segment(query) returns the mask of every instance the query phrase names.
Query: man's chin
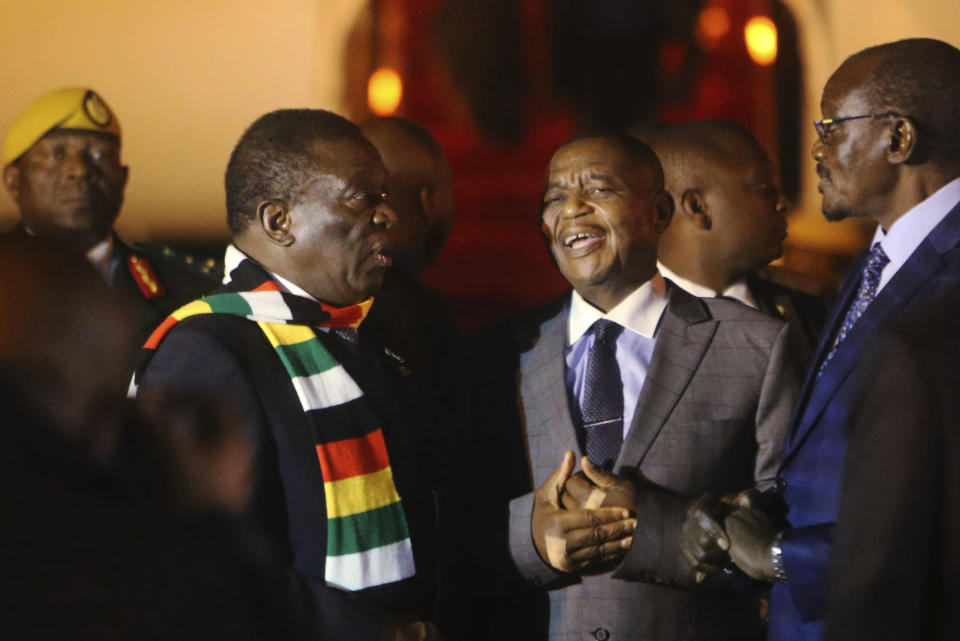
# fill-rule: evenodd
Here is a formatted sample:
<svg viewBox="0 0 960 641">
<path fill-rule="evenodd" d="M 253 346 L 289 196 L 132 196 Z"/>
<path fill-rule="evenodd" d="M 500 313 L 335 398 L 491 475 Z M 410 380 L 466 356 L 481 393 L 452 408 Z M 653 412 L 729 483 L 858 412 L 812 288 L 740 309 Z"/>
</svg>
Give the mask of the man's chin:
<svg viewBox="0 0 960 641">
<path fill-rule="evenodd" d="M 31 235 L 52 239 L 72 245 L 84 250 L 107 238 L 111 230 L 111 226 L 104 228 L 100 225 L 92 225 L 87 222 L 71 219 L 69 220 L 59 220 L 53 223 L 49 223 L 45 221 L 40 223 L 24 221 L 24 226 Z"/>
<path fill-rule="evenodd" d="M 381 290 L 386 270 L 380 270 L 375 274 L 371 274 L 362 287 L 356 289 L 357 293 L 360 297 L 357 302 L 365 300 L 377 294 Z"/>
<path fill-rule="evenodd" d="M 848 210 L 844 208 L 830 208 L 824 207 L 822 211 L 824 218 L 830 222 L 836 222 L 841 221 L 852 216 L 852 213 Z"/>
<path fill-rule="evenodd" d="M 88 232 L 97 235 L 103 236 L 111 230 L 118 213 L 105 213 L 94 208 L 85 206 L 74 209 L 64 216 L 60 217 L 60 223 L 65 231 Z"/>
</svg>

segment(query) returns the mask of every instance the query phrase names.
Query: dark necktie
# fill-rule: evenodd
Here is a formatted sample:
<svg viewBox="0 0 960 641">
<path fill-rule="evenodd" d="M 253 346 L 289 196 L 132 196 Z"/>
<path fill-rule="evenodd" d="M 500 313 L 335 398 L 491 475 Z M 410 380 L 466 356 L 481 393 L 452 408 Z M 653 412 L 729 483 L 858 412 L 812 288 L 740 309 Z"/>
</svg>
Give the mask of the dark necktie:
<svg viewBox="0 0 960 641">
<path fill-rule="evenodd" d="M 621 447 L 623 428 L 623 387 L 619 367 L 615 355 L 617 337 L 623 332 L 623 327 L 611 321 L 600 319 L 592 327 L 594 341 L 588 354 L 581 407 L 581 415 L 585 436 L 586 453 L 591 462 L 600 467 L 611 469 Z"/>
<path fill-rule="evenodd" d="M 831 360 L 840 344 L 846 337 L 875 297 L 883 269 L 890 260 L 887 256 L 879 243 L 875 243 L 871 248 L 862 273 L 860 286 L 856 295 L 849 307 L 831 348 L 821 364 L 818 372 L 818 376 L 822 373 L 827 364 Z"/>
</svg>

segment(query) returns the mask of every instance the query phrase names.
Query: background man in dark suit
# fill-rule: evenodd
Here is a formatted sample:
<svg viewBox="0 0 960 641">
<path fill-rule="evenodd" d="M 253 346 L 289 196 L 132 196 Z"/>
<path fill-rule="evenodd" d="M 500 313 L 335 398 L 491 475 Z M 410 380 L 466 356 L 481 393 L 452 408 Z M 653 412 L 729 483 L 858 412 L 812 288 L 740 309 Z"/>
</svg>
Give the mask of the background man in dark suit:
<svg viewBox="0 0 960 641">
<path fill-rule="evenodd" d="M 825 304 L 819 299 L 761 278 L 757 272 L 781 255 L 787 232 L 786 214 L 790 204 L 779 188 L 775 168 L 767 153 L 747 130 L 726 121 L 699 121 L 659 127 L 650 131 L 644 138 L 657 154 L 664 168 L 667 189 L 674 198 L 676 209 L 672 223 L 662 236 L 658 248 L 659 268 L 665 277 L 694 295 L 705 297 L 726 296 L 789 322 L 803 339 L 809 352 L 816 346 L 827 311 Z"/>
<path fill-rule="evenodd" d="M 446 243 L 454 218 L 451 169 L 443 149 L 428 131 L 412 121 L 397 117 L 376 117 L 359 124 L 362 132 L 377 148 L 388 172 L 386 184 L 390 202 L 398 220 L 388 231 L 394 250 L 394 260 L 365 323 L 383 334 L 408 361 L 423 404 L 435 424 L 443 452 L 457 452 L 435 462 L 445 488 L 454 488 L 450 479 L 460 477 L 469 447 L 463 433 L 459 383 L 458 334 L 446 296 L 424 284 L 419 271 L 431 264 Z M 439 542 L 445 562 L 440 568 L 440 614 L 445 633 L 459 640 L 478 630 L 478 612 L 485 611 L 477 594 L 484 591 L 474 574 L 450 559 L 456 558 L 471 566 L 478 556 L 464 542 L 464 531 L 476 531 L 478 520 L 477 501 L 464 500 L 463 484 L 450 492 L 451 500 L 445 502 Z M 505 591 L 501 581 L 492 588 L 500 595 Z"/>
<path fill-rule="evenodd" d="M 66 88 L 45 93 L 24 110 L 10 127 L 4 142 L 4 184 L 21 211 L 21 225 L 17 233 L 60 239 L 86 257 L 113 289 L 121 293 L 133 310 L 142 340 L 169 312 L 215 287 L 215 283 L 199 273 L 155 254 L 148 258 L 142 248 L 131 249 L 113 231 L 113 225 L 119 213 L 128 176 L 128 167 L 121 163 L 121 129 L 115 115 L 95 91 L 85 88 Z"/>
<path fill-rule="evenodd" d="M 454 215 L 451 171 L 443 150 L 430 133 L 412 121 L 396 117 L 369 119 L 360 125 L 361 131 L 377 147 L 388 173 L 386 184 L 391 206 L 397 215 L 397 223 L 388 230 L 394 250 L 392 267 L 386 274 L 367 322 L 389 337 L 409 362 L 424 402 L 442 423 L 449 423 L 455 411 L 457 379 L 453 355 L 458 335 L 444 295 L 429 288 L 420 280 L 419 271 L 430 264 L 443 247 L 449 235 Z"/>
<path fill-rule="evenodd" d="M 756 601 L 719 586 L 706 590 L 682 564 L 677 539 L 690 502 L 705 490 L 725 494 L 771 483 L 779 460 L 779 446 L 799 382 L 786 324 L 730 300 L 700 300 L 666 283 L 656 270 L 657 239 L 670 222 L 673 208 L 658 160 L 647 146 L 628 136 L 576 139 L 555 152 L 544 183 L 541 230 L 557 264 L 575 290 L 515 328 L 515 370 L 500 377 L 517 385 L 508 397 L 524 434 L 526 493 L 511 501 L 509 523 L 512 558 L 528 580 L 550 591 L 550 638 L 643 639 L 763 638 Z M 577 473 L 573 451 L 586 454 Z"/>
<path fill-rule="evenodd" d="M 811 151 L 817 164 L 825 218 L 832 221 L 854 216 L 876 220 L 879 224 L 872 247 L 855 264 L 841 290 L 836 308 L 828 322 L 795 410 L 778 481 L 788 511 L 786 522 L 779 522 L 758 509 L 743 509 L 725 518 L 726 534 L 715 533 L 739 567 L 755 578 L 774 582 L 770 607 L 770 639 L 818 639 L 822 637 L 827 578 L 847 447 L 847 430 L 863 407 L 851 373 L 878 332 L 911 314 L 912 309 L 936 309 L 939 299 L 954 285 L 960 272 L 960 157 L 960 51 L 944 42 L 927 39 L 910 39 L 868 48 L 848 58 L 826 83 L 821 104 L 824 120 L 815 123 L 820 137 Z M 956 341 L 954 332 L 941 336 L 942 341 Z"/>
<path fill-rule="evenodd" d="M 137 380 L 144 389 L 185 388 L 222 396 L 252 426 L 257 445 L 255 503 L 258 518 L 284 547 L 292 587 L 307 586 L 304 602 L 315 614 L 322 639 L 436 639 L 436 629 L 429 623 L 435 591 L 434 548 L 436 508 L 431 441 L 408 394 L 409 371 L 403 358 L 362 322 L 392 260 L 387 231 L 397 218 L 385 200 L 386 171 L 376 150 L 355 125 L 328 111 L 280 110 L 262 116 L 244 133 L 231 155 L 226 174 L 228 221 L 234 241 L 225 254 L 229 283 L 203 301 L 196 301 L 168 319 L 147 345 L 156 351 Z"/>
</svg>

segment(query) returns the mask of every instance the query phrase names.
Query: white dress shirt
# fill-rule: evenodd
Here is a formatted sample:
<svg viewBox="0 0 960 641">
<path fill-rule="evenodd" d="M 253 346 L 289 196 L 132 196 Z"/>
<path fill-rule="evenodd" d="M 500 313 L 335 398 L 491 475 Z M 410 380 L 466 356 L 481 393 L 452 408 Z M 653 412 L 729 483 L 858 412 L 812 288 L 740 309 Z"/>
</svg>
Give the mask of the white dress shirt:
<svg viewBox="0 0 960 641">
<path fill-rule="evenodd" d="M 652 278 L 634 291 L 606 314 L 586 301 L 575 290 L 572 295 L 568 321 L 568 339 L 565 354 L 566 367 L 565 383 L 571 410 L 575 424 L 580 425 L 580 413 L 588 353 L 595 337 L 590 329 L 595 322 L 602 318 L 615 322 L 625 328 L 617 338 L 615 356 L 620 369 L 624 400 L 624 416 L 623 435 L 627 435 L 647 373 L 656 342 L 656 334 L 663 313 L 667 305 L 666 282 L 657 272 Z"/>
<path fill-rule="evenodd" d="M 894 222 L 886 232 L 878 225 L 872 244 L 879 242 L 890 260 L 883 269 L 877 291 L 881 291 L 930 233 L 960 201 L 960 177 L 945 185 L 932 195 L 909 210 Z"/>
<path fill-rule="evenodd" d="M 704 298 L 712 298 L 721 296 L 734 299 L 754 309 L 759 308 L 756 300 L 748 286 L 745 278 L 737 281 L 721 292 L 717 292 L 708 287 L 681 277 L 658 261 L 658 268 L 663 277 L 671 281 L 682 289 L 697 297 Z"/>
</svg>

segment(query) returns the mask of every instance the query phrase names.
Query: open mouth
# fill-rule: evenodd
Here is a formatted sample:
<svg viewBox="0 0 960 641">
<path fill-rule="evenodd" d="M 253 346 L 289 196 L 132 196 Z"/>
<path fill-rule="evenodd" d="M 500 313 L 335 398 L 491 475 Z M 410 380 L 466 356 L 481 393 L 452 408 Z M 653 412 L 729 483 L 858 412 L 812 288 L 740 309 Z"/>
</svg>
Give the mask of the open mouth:
<svg viewBox="0 0 960 641">
<path fill-rule="evenodd" d="M 387 268 L 393 264 L 392 251 L 391 247 L 381 246 L 376 248 L 371 252 L 371 256 L 378 265 Z"/>
<path fill-rule="evenodd" d="M 567 231 L 562 237 L 562 243 L 565 248 L 573 250 L 576 254 L 581 254 L 589 251 L 603 242 L 603 234 L 598 230 L 581 230 Z"/>
</svg>

